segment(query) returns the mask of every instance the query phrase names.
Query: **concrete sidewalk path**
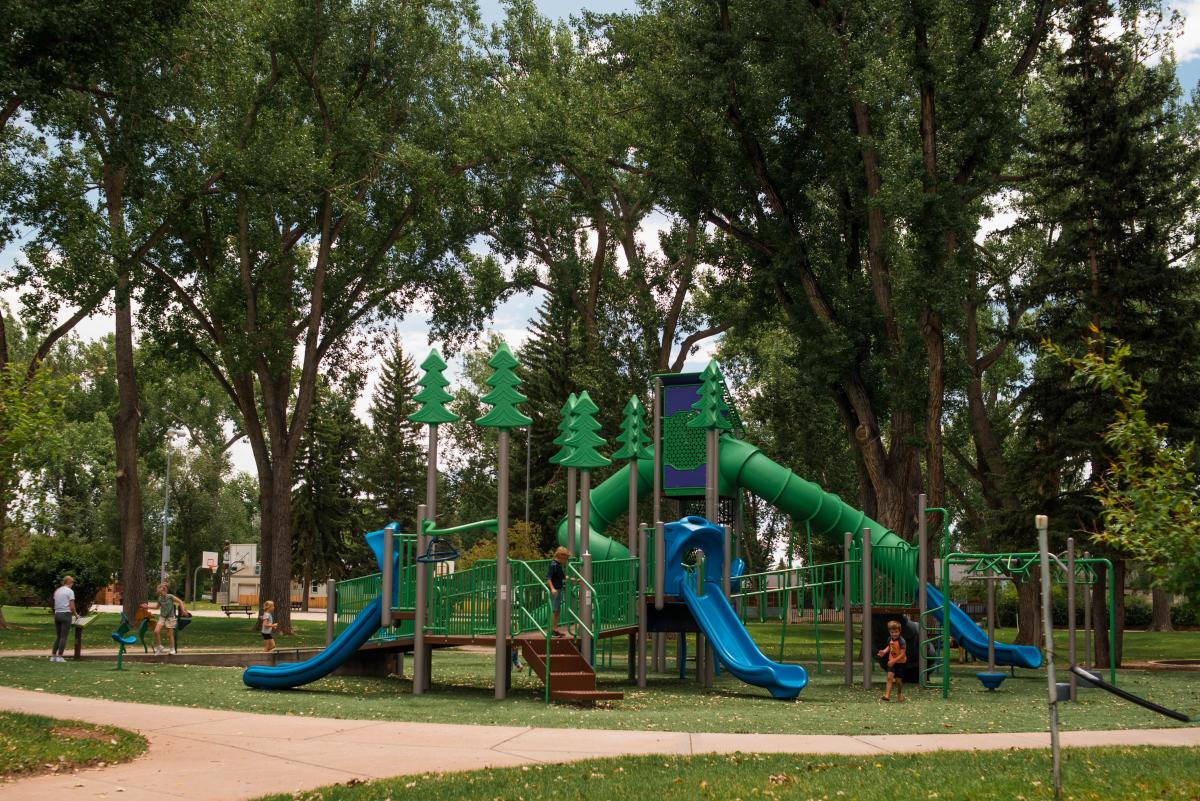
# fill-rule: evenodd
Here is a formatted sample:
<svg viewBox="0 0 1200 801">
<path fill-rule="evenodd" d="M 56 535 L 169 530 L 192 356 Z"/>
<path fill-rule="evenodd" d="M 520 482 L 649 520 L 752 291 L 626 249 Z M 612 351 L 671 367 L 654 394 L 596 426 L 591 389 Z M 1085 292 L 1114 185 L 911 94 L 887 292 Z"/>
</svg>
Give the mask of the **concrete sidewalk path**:
<svg viewBox="0 0 1200 801">
<path fill-rule="evenodd" d="M 1046 733 L 887 735 L 871 736 L 690 733 L 485 726 L 366 721 L 267 715 L 117 702 L 0 688 L 0 709 L 115 725 L 142 732 L 150 743 L 146 755 L 128 763 L 0 784 L 0 799 L 43 801 L 47 798 L 152 800 L 228 801 L 315 788 L 322 785 L 436 771 L 454 771 L 622 755 L 754 752 L 865 755 L 953 750 L 988 750 L 1048 747 Z M 1063 733 L 1063 743 L 1069 746 L 1125 745 L 1200 746 L 1200 728 Z"/>
</svg>

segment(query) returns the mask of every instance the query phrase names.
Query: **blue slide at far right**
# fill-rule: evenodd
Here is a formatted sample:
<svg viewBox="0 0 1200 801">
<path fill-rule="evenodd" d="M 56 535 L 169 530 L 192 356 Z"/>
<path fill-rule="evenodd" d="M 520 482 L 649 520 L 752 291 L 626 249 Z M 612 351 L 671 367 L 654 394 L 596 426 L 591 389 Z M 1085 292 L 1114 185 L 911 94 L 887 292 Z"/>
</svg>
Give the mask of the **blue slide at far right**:
<svg viewBox="0 0 1200 801">
<path fill-rule="evenodd" d="M 926 588 L 926 597 L 929 610 L 945 605 L 949 607 L 950 617 L 949 630 L 957 643 L 978 659 L 986 661 L 988 654 L 988 634 L 982 629 L 960 608 L 952 602 L 946 603 L 944 597 L 937 588 L 930 584 Z M 1013 666 L 1029 669 L 1036 669 L 1041 666 L 1042 658 L 1040 650 L 1035 647 L 996 642 L 994 647 L 996 665 Z M 930 612 L 940 620 L 942 616 L 936 612 Z"/>
</svg>

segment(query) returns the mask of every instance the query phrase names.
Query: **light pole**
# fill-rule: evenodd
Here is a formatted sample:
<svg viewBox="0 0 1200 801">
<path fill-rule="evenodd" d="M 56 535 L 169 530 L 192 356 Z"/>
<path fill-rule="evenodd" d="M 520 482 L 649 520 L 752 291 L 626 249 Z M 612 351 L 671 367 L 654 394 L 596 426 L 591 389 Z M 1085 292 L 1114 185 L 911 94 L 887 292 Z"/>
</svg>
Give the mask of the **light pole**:
<svg viewBox="0 0 1200 801">
<path fill-rule="evenodd" d="M 164 503 L 162 517 L 161 557 L 160 580 L 166 580 L 168 575 L 167 564 L 169 557 L 167 541 L 170 482 L 170 470 L 173 441 L 177 438 L 182 438 L 186 434 L 180 429 L 168 429 L 167 434 L 167 455 L 164 488 Z"/>
</svg>

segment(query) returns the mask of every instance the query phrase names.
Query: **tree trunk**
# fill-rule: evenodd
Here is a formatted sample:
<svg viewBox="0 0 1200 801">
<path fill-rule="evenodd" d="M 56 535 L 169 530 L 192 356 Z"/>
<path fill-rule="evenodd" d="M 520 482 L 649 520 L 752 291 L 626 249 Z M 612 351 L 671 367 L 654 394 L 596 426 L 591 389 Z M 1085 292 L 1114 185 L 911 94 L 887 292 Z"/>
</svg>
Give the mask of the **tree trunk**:
<svg viewBox="0 0 1200 801">
<path fill-rule="evenodd" d="M 267 600 L 275 601 L 275 617 L 280 634 L 291 634 L 290 618 L 291 604 L 290 594 L 292 553 L 291 522 L 292 480 L 292 464 L 281 456 L 277 448 L 265 482 L 260 469 L 261 530 L 259 607 Z"/>
<path fill-rule="evenodd" d="M 138 447 L 137 440 L 140 423 L 133 343 L 131 267 L 128 262 L 123 213 L 124 167 L 104 166 L 104 186 L 113 260 L 117 273 L 115 301 L 115 355 L 118 390 L 118 410 L 113 422 L 115 445 L 118 519 L 122 545 L 122 559 L 123 611 L 132 618 L 140 604 L 147 599 L 147 580 L 142 512 L 141 488 L 138 473 Z"/>
<path fill-rule="evenodd" d="M 1016 644 L 1041 646 L 1043 636 L 1041 614 L 1040 577 L 1035 573 L 1031 573 L 1025 580 L 1017 583 L 1018 605 L 1018 624 L 1016 638 Z"/>
<path fill-rule="evenodd" d="M 1092 588 L 1093 596 L 1092 604 L 1093 612 L 1093 664 L 1098 668 L 1107 668 L 1109 659 L 1108 635 L 1107 584 L 1107 571 L 1097 571 L 1097 578 Z"/>
<path fill-rule="evenodd" d="M 195 596 L 193 590 L 194 573 L 189 554 L 185 552 L 183 556 L 184 573 L 183 598 L 189 601 L 195 601 Z"/>
<path fill-rule="evenodd" d="M 1171 620 L 1171 595 L 1162 588 L 1157 586 L 1152 589 L 1152 622 L 1149 631 L 1165 632 L 1173 631 Z"/>
</svg>

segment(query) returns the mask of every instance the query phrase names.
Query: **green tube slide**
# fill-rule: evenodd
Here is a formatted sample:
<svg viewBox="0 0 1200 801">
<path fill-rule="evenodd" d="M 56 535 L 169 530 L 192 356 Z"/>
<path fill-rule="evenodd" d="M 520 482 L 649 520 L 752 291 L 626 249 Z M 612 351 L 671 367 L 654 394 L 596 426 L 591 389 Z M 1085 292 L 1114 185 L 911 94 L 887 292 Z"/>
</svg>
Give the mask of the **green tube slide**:
<svg viewBox="0 0 1200 801">
<path fill-rule="evenodd" d="M 623 545 L 600 533 L 628 510 L 628 489 L 630 465 L 627 464 L 610 477 L 598 485 L 591 488 L 590 497 L 590 515 L 589 550 L 594 560 L 623 559 L 629 556 L 628 549 Z M 637 496 L 641 498 L 651 493 L 653 482 L 653 459 L 639 459 L 637 463 Z M 564 516 L 557 528 L 557 542 L 566 547 L 568 541 L 567 520 Z M 577 554 L 582 552 L 579 546 L 580 534 L 580 506 L 577 501 L 575 509 L 576 521 L 576 542 L 572 552 Z"/>
<path fill-rule="evenodd" d="M 911 586 L 903 589 L 916 593 L 917 577 L 914 571 L 901 569 L 899 562 L 910 546 L 893 532 L 842 501 L 839 497 L 800 477 L 763 454 L 758 447 L 724 434 L 720 439 L 719 466 L 722 479 L 730 485 L 748 490 L 789 515 L 797 522 L 808 521 L 814 534 L 840 539 L 844 532 L 856 533 L 869 528 L 873 547 L 906 546 L 875 552 L 872 562 L 902 581 L 911 581 Z M 589 549 L 596 560 L 628 557 L 627 548 L 598 533 L 626 511 L 628 500 L 628 465 L 591 490 L 591 530 L 589 534 Z M 638 493 L 641 498 L 652 490 L 653 461 L 647 458 L 638 462 Z M 558 526 L 558 541 L 565 546 L 567 539 L 567 522 L 565 517 Z M 886 564 L 889 560 L 898 562 L 894 566 Z"/>
</svg>

